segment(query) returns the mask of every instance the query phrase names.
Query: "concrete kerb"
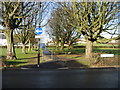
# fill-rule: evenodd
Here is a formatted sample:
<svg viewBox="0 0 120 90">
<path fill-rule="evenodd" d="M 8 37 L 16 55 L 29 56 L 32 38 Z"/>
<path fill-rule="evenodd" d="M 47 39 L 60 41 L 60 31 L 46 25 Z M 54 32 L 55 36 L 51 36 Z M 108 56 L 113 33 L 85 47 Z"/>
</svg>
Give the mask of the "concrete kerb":
<svg viewBox="0 0 120 90">
<path fill-rule="evenodd" d="M 107 67 L 108 66 L 104 67 L 102 66 L 100 67 L 78 67 L 80 68 L 76 67 L 68 67 L 54 68 L 44 68 L 38 67 L 40 68 L 36 67 L 24 67 L 10 68 L 2 68 L 2 70 L 120 70 L 120 66 L 118 67 L 119 66 L 115 67 L 117 66 Z"/>
</svg>

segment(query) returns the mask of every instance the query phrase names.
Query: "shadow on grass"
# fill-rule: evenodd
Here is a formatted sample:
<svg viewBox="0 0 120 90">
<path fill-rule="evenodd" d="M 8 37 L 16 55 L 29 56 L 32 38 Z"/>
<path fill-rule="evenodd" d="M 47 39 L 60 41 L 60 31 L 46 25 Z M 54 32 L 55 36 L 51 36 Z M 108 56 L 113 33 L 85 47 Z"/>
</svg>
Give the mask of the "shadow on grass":
<svg viewBox="0 0 120 90">
<path fill-rule="evenodd" d="M 18 60 L 30 59 L 34 59 L 38 57 L 31 57 L 29 58 L 18 58 Z"/>
<path fill-rule="evenodd" d="M 27 63 L 28 62 L 24 62 L 14 61 L 6 61 L 6 65 L 15 65 Z"/>
<path fill-rule="evenodd" d="M 83 56 L 77 56 L 73 58 L 79 58 Z"/>
<path fill-rule="evenodd" d="M 7 60 L 6 59 L 6 56 L 0 56 L 0 60 L 3 61 Z"/>
<path fill-rule="evenodd" d="M 6 56 L 0 56 L 0 58 L 6 58 Z"/>
<path fill-rule="evenodd" d="M 29 58 L 17 58 L 17 60 L 21 60 L 28 59 L 34 59 L 38 57 L 31 57 Z M 0 57 L 2 60 L 6 60 L 6 56 L 2 56 Z"/>
<path fill-rule="evenodd" d="M 71 54 L 81 54 L 85 53 L 85 48 L 76 48 L 72 50 L 71 49 Z"/>
<path fill-rule="evenodd" d="M 37 54 L 39 52 L 26 52 L 28 53 L 24 53 L 27 54 Z"/>
<path fill-rule="evenodd" d="M 16 65 L 15 66 L 20 64 L 24 64 L 28 62 L 16 60 L 6 60 L 6 56 L 1 56 L 0 59 L 2 61 L 2 65 L 5 66 L 14 65 L 12 66 Z"/>
<path fill-rule="evenodd" d="M 94 48 L 93 50 L 94 52 L 105 53 L 111 54 L 120 55 L 120 50 L 116 50 L 108 49 L 104 49 Z"/>
<path fill-rule="evenodd" d="M 96 53 L 106 53 L 111 54 L 120 55 L 120 50 L 119 49 L 109 48 L 93 48 L 93 52 Z M 85 48 L 74 48 L 70 50 L 71 54 L 84 54 L 85 52 Z M 61 54 L 65 54 L 65 52 L 69 52 L 67 50 L 65 51 L 59 51 L 56 53 Z"/>
</svg>

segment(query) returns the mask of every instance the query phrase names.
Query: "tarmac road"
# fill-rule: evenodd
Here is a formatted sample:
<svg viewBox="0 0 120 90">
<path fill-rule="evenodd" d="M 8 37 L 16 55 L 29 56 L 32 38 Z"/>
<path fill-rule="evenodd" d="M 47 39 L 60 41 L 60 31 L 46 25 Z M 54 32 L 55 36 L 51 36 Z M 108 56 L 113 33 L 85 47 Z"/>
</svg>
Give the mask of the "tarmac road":
<svg viewBox="0 0 120 90">
<path fill-rule="evenodd" d="M 74 69 L 68 70 L 70 69 L 62 70 L 57 69 L 45 70 L 37 70 L 31 69 L 32 70 L 27 69 L 29 70 L 3 70 L 2 77 L 2 88 L 118 88 L 118 86 L 120 86 L 118 81 L 119 81 L 118 77 L 118 73 L 117 69 Z"/>
</svg>

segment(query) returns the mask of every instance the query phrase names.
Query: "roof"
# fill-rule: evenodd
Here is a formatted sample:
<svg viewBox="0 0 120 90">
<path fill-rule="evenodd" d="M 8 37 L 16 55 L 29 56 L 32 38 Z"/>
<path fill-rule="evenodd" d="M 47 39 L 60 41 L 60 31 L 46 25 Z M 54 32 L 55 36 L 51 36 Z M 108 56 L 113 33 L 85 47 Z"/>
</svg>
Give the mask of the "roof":
<svg viewBox="0 0 120 90">
<path fill-rule="evenodd" d="M 6 39 L 6 37 L 4 33 L 0 33 L 0 39 Z"/>
</svg>

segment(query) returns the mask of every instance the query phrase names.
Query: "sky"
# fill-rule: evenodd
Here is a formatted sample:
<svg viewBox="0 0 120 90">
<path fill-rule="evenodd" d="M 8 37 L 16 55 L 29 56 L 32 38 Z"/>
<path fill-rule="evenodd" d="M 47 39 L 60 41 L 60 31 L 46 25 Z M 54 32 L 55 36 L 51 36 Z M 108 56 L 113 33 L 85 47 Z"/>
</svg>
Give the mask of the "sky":
<svg viewBox="0 0 120 90">
<path fill-rule="evenodd" d="M 48 15 L 46 17 L 45 21 L 42 23 L 45 23 L 47 19 L 48 18 L 52 15 L 49 14 L 52 12 L 53 8 L 55 8 L 54 2 L 53 4 L 48 6 L 49 10 L 49 13 L 47 13 Z M 105 32 L 102 32 L 101 35 L 106 38 L 108 39 L 111 38 L 111 35 Z M 46 31 L 49 30 L 49 27 L 45 26 L 43 29 Z M 116 33 L 118 34 L 119 28 L 120 27 L 115 28 L 117 29 Z M 48 33 L 44 33 L 48 36 L 47 38 L 48 42 L 50 40 L 48 35 L 46 34 Z M 113 35 L 113 37 L 117 37 L 119 35 Z M 118 21 L 119 18 L 115 21 L 118 22 L 119 20 Z M 112 32 L 114 32 L 114 30 L 109 31 Z"/>
<path fill-rule="evenodd" d="M 42 21 L 41 25 L 45 25 L 50 17 L 51 15 L 51 11 L 52 13 L 53 8 L 55 8 L 54 2 L 50 4 L 49 5 L 46 10 L 46 12 L 42 13 L 43 15 L 42 14 L 43 19 L 43 23 Z M 46 43 L 51 40 L 49 36 L 46 32 L 47 30 L 48 32 L 50 28 L 46 25 L 47 26 L 42 27 L 43 33 L 41 35 L 41 43 Z M 106 38 L 110 38 L 111 36 L 112 35 L 105 33 L 100 34 L 102 35 Z M 0 24 L 0 29 L 4 29 L 3 28 Z M 115 38 L 117 35 L 114 35 Z M 119 29 L 119 28 L 120 27 L 116 28 Z M 45 18 L 44 16 L 45 14 Z M 118 31 L 117 30 L 117 32 L 118 32 Z"/>
</svg>

